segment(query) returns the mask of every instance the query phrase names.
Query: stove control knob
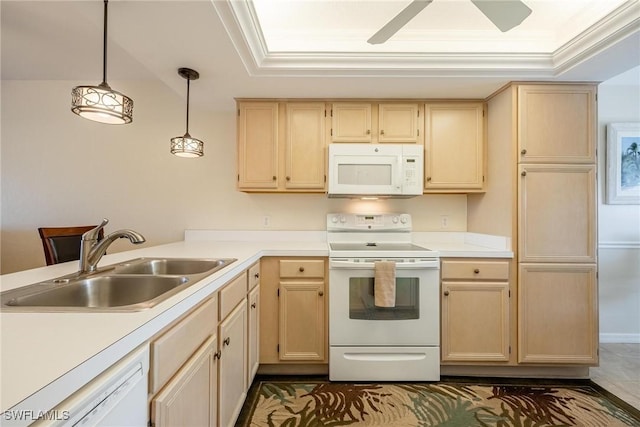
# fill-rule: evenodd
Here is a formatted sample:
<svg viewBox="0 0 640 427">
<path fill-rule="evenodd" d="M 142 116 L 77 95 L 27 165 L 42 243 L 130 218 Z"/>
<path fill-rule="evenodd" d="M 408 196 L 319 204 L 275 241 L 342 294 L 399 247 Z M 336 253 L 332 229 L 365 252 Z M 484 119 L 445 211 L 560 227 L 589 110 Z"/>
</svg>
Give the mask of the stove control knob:
<svg viewBox="0 0 640 427">
<path fill-rule="evenodd" d="M 402 224 L 406 224 L 407 223 L 409 219 L 407 215 L 401 215 L 400 220 L 400 221 Z"/>
<path fill-rule="evenodd" d="M 339 218 L 338 216 L 334 216 L 331 218 L 331 222 L 335 224 L 338 222 Z"/>
<path fill-rule="evenodd" d="M 346 217 L 342 215 L 340 217 L 340 222 L 342 223 L 346 223 L 347 221 Z"/>
<path fill-rule="evenodd" d="M 399 220 L 398 216 L 393 216 L 392 218 L 392 222 L 395 224 L 397 224 Z"/>
</svg>

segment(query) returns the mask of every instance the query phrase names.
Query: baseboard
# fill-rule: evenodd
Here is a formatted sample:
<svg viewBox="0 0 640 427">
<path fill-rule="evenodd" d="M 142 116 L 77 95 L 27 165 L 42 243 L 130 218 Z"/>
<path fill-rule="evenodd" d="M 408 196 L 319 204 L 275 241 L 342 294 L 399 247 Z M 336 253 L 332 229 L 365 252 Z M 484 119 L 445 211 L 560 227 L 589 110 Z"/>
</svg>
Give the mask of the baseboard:
<svg viewBox="0 0 640 427">
<path fill-rule="evenodd" d="M 601 333 L 599 336 L 600 343 L 640 343 L 640 333 L 632 334 L 607 333 L 606 333 Z"/>
</svg>

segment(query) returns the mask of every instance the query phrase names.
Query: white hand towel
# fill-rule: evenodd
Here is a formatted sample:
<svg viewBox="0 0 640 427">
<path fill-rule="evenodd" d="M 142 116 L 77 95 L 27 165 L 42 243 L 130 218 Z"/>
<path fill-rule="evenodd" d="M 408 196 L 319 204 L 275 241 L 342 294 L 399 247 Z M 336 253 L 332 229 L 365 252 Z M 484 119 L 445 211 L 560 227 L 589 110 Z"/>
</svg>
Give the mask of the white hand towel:
<svg viewBox="0 0 640 427">
<path fill-rule="evenodd" d="M 374 304 L 378 307 L 395 307 L 396 291 L 396 265 L 394 261 L 376 261 L 374 264 Z"/>
</svg>

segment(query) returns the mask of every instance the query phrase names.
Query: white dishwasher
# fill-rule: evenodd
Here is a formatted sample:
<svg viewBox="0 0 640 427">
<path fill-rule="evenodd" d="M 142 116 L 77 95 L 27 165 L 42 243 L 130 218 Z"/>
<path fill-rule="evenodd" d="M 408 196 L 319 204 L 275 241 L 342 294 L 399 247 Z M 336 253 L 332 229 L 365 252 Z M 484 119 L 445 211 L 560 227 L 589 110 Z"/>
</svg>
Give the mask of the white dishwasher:
<svg viewBox="0 0 640 427">
<path fill-rule="evenodd" d="M 87 427 L 91 426 L 114 427 L 146 427 L 148 422 L 147 397 L 148 386 L 149 352 L 147 343 L 132 352 L 97 377 L 49 412 L 55 415 L 55 420 L 42 420 L 32 425 L 37 427 L 50 426 L 69 426 Z"/>
</svg>

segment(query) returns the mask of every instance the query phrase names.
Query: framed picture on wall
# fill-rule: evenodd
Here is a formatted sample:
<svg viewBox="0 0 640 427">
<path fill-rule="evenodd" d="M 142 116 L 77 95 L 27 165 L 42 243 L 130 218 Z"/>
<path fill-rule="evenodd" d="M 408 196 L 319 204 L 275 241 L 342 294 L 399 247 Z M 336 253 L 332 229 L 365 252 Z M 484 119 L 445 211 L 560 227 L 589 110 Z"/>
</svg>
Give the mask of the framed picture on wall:
<svg viewBox="0 0 640 427">
<path fill-rule="evenodd" d="M 640 204 L 640 122 L 632 123 L 612 123 L 607 126 L 606 155 L 606 204 Z"/>
</svg>

